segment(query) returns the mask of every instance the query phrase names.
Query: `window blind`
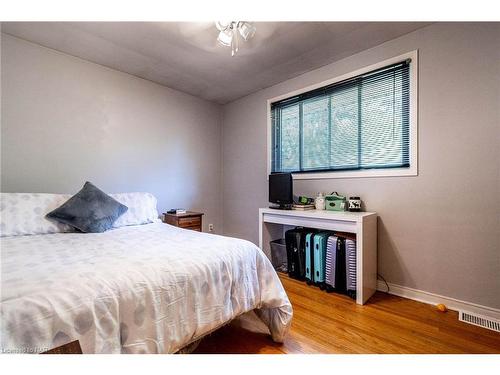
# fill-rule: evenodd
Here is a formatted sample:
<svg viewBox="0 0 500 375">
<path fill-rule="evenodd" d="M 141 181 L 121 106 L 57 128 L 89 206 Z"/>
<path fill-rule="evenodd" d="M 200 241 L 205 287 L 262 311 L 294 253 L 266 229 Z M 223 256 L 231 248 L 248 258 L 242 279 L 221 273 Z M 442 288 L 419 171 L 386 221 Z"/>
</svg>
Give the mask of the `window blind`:
<svg viewBox="0 0 500 375">
<path fill-rule="evenodd" d="M 409 167 L 410 60 L 406 60 L 383 68 L 276 102 L 271 104 L 272 142 L 271 163 L 272 172 L 289 172 L 302 173 L 318 171 L 355 170 L 363 169 Z"/>
</svg>

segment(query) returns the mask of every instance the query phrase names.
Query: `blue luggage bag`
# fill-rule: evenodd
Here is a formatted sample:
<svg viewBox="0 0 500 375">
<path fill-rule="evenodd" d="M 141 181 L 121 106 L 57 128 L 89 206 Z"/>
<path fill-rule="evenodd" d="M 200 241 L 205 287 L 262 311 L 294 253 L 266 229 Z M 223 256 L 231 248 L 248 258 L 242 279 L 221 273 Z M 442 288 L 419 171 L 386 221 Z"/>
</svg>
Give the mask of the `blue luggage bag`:
<svg viewBox="0 0 500 375">
<path fill-rule="evenodd" d="M 308 285 L 314 285 L 314 236 L 318 231 L 314 229 L 308 229 L 308 233 L 306 234 L 305 241 L 305 278 Z"/>
<path fill-rule="evenodd" d="M 314 267 L 313 277 L 314 283 L 318 284 L 322 290 L 325 288 L 325 277 L 326 253 L 327 241 L 330 234 L 326 232 L 321 232 L 314 235 L 313 243 L 314 245 L 314 257 L 313 261 Z"/>
<path fill-rule="evenodd" d="M 314 234 L 315 233 L 311 232 L 306 234 L 305 243 L 305 266 L 306 268 L 305 273 L 306 283 L 309 285 L 314 284 Z"/>
</svg>

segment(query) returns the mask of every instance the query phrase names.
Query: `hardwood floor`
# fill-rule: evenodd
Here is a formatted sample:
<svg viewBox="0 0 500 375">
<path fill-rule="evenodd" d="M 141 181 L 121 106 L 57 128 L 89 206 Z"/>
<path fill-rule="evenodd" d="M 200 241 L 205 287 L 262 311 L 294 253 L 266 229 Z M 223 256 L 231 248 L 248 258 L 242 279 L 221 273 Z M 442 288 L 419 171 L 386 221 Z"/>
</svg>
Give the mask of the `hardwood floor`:
<svg viewBox="0 0 500 375">
<path fill-rule="evenodd" d="M 290 332 L 283 344 L 273 343 L 266 328 L 253 313 L 241 317 L 202 340 L 195 353 L 384 353 L 500 353 L 500 333 L 460 322 L 456 311 L 440 312 L 432 306 L 380 292 L 378 292 L 363 306 L 356 305 L 353 300 L 345 296 L 330 294 L 285 276 L 280 276 L 294 309 L 294 315 Z"/>
</svg>

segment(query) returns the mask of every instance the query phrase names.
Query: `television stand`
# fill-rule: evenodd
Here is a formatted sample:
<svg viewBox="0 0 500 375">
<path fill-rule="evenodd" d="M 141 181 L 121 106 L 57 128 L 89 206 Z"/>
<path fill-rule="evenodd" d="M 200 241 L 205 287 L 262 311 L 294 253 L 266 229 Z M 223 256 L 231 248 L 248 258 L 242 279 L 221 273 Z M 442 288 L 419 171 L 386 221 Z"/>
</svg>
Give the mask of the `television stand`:
<svg viewBox="0 0 500 375">
<path fill-rule="evenodd" d="M 292 210 L 278 210 L 267 208 L 259 208 L 259 246 L 270 260 L 270 241 L 284 237 L 284 231 L 297 226 L 356 234 L 356 303 L 362 305 L 371 297 L 376 290 L 377 284 L 377 214 L 373 212 L 341 212 L 321 210 L 310 210 L 306 211 Z"/>
</svg>

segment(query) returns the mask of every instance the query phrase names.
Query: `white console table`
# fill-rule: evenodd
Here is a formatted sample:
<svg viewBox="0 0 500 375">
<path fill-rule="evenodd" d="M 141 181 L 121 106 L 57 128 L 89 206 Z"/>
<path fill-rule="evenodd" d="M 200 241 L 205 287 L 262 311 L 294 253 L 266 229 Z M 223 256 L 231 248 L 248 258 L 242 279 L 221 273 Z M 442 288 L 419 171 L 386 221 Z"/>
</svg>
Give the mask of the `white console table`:
<svg viewBox="0 0 500 375">
<path fill-rule="evenodd" d="M 271 260 L 270 241 L 283 237 L 283 233 L 287 226 L 293 227 L 297 226 L 352 233 L 356 235 L 357 253 L 357 278 L 356 303 L 363 304 L 371 297 L 376 290 L 377 282 L 377 214 L 372 212 L 340 212 L 320 210 L 301 211 L 297 210 L 283 210 L 267 208 L 259 208 L 259 246 Z"/>
</svg>

